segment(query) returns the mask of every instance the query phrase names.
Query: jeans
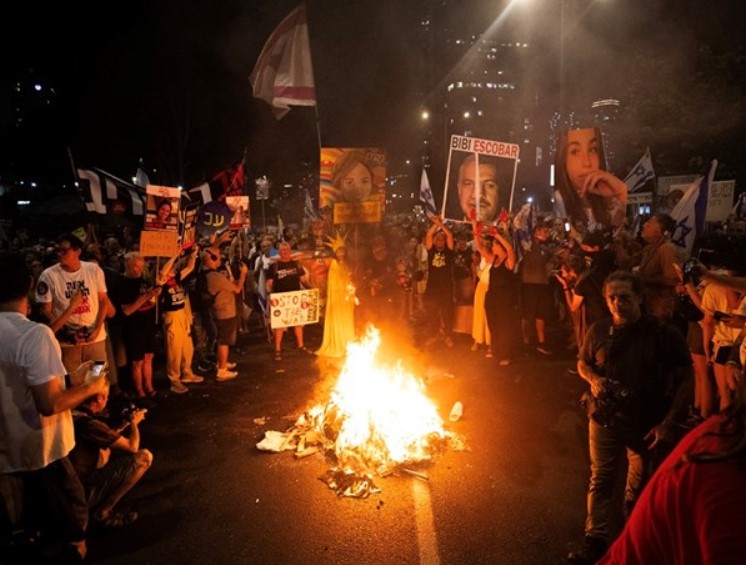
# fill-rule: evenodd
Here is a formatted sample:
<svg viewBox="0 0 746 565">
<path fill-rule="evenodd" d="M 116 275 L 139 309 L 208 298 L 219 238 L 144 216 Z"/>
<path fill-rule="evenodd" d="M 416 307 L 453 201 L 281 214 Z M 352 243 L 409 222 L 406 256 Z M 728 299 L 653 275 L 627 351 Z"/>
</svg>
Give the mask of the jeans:
<svg viewBox="0 0 746 565">
<path fill-rule="evenodd" d="M 591 469 L 591 475 L 587 499 L 587 513 L 585 535 L 610 540 L 610 517 L 613 493 L 622 455 L 625 449 L 628 463 L 624 499 L 625 518 L 631 510 L 649 476 L 650 454 L 641 438 L 635 435 L 622 432 L 600 425 L 590 418 L 589 423 L 589 442 Z"/>
</svg>

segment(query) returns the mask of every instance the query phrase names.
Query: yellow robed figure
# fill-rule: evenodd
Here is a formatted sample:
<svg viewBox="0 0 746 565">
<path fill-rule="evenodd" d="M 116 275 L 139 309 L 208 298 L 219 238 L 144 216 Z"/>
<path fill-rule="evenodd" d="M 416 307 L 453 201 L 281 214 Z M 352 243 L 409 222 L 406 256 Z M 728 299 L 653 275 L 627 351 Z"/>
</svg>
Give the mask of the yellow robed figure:
<svg viewBox="0 0 746 565">
<path fill-rule="evenodd" d="M 316 355 L 333 358 L 340 358 L 345 356 L 347 344 L 355 339 L 355 327 L 354 314 L 356 302 L 355 289 L 351 282 L 351 271 L 346 262 L 346 247 L 344 239 L 337 234 L 335 238 L 329 238 L 334 254 L 334 258 L 329 268 L 327 283 L 327 292 L 323 342 Z"/>
</svg>

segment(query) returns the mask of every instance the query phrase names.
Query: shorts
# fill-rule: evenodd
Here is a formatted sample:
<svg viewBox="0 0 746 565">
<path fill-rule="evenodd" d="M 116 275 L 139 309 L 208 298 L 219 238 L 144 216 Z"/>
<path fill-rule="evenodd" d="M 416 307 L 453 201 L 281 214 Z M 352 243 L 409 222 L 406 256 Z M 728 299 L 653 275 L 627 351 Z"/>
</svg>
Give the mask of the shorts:
<svg viewBox="0 0 746 565">
<path fill-rule="evenodd" d="M 237 333 L 237 317 L 222 320 L 218 319 L 216 322 L 218 333 L 217 339 L 218 345 L 226 345 L 231 346 L 235 345 Z"/>
<path fill-rule="evenodd" d="M 540 319 L 545 320 L 553 318 L 554 299 L 551 285 L 547 284 L 541 284 L 523 283 L 521 286 L 521 316 L 523 319 L 530 320 Z"/>
<path fill-rule="evenodd" d="M 85 485 L 87 493 L 88 504 L 91 515 L 96 515 L 99 506 L 103 503 L 124 484 L 129 482 L 137 471 L 137 464 L 134 454 L 126 454 L 111 459 L 104 467 L 94 470 L 86 479 Z"/>
<path fill-rule="evenodd" d="M 83 542 L 88 521 L 88 510 L 83 487 L 69 459 L 65 457 L 37 470 L 13 473 L 17 477 L 23 482 L 23 523 L 28 528 L 39 528 L 49 539 L 62 543 Z"/>
<path fill-rule="evenodd" d="M 156 338 L 156 326 L 149 321 L 138 324 L 131 324 L 124 327 L 124 337 L 127 359 L 131 362 L 143 360 L 146 354 L 153 354 L 155 350 Z"/>
<path fill-rule="evenodd" d="M 703 342 L 703 336 L 702 329 L 699 323 L 695 322 L 688 322 L 687 340 L 687 344 L 691 354 L 696 355 L 704 356 L 705 354 Z"/>
<path fill-rule="evenodd" d="M 714 357 L 713 361 L 715 364 L 724 365 L 728 362 L 733 346 L 731 345 L 719 345 L 715 344 L 713 347 L 713 353 Z"/>
</svg>

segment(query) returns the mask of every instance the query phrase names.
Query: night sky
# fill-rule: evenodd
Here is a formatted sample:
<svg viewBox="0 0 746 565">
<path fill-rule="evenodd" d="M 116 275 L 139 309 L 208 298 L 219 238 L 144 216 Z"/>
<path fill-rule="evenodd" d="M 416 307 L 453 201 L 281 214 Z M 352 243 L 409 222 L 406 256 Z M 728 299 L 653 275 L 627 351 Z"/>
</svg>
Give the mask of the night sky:
<svg viewBox="0 0 746 565">
<path fill-rule="evenodd" d="M 267 174 L 282 183 L 301 162 L 317 159 L 316 113 L 310 108 L 296 108 L 277 122 L 266 104 L 253 98 L 248 78 L 265 39 L 281 19 L 297 5 L 296 0 L 223 0 L 216 2 L 185 0 L 132 1 L 124 2 L 80 3 L 22 3 L 23 7 L 4 7 L 15 33 L 3 36 L 0 76 L 3 88 L 2 170 L 69 180 L 68 146 L 78 166 L 98 167 L 127 178 L 133 175 L 141 157 L 155 182 L 194 186 L 247 153 L 251 177 Z M 568 102 L 580 105 L 599 97 L 636 97 L 633 144 L 652 144 L 655 154 L 677 153 L 671 168 L 698 156 L 724 158 L 726 168 L 742 182 L 746 176 L 740 159 L 726 159 L 717 153 L 743 155 L 746 123 L 743 36 L 737 22 L 744 22 L 740 1 L 608 0 L 566 0 L 568 38 L 565 47 Z M 423 0 L 348 1 L 311 0 L 307 3 L 323 145 L 334 146 L 387 146 L 391 159 L 418 158 L 419 114 L 428 89 L 421 76 L 426 50 L 417 32 Z M 523 30 L 540 52 L 546 93 L 557 89 L 558 0 L 523 0 L 507 22 L 497 19 L 507 2 L 462 1 L 450 3 L 450 25 L 486 30 L 494 20 L 492 32 Z M 7 87 L 23 76 L 31 76 L 56 90 L 52 106 L 27 112 L 25 126 L 15 129 L 8 122 Z M 434 84 L 444 84 L 452 70 L 435 62 Z M 723 67 L 706 70 L 703 84 L 691 85 L 702 76 L 702 57 Z M 708 80 L 722 70 L 723 81 Z M 553 104 L 549 96 L 540 103 Z"/>
</svg>

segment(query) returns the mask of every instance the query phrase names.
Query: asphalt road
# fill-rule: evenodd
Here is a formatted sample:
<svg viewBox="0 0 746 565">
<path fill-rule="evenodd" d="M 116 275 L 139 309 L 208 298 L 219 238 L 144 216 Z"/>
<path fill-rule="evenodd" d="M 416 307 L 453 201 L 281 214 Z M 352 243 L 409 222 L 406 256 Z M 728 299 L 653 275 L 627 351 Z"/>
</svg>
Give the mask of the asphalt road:
<svg viewBox="0 0 746 565">
<path fill-rule="evenodd" d="M 391 340 L 390 349 L 401 353 L 405 363 L 422 374 L 448 428 L 466 437 L 467 451 L 443 453 L 431 464 L 416 467 L 428 477 L 426 481 L 402 473 L 377 480 L 382 492 L 365 499 L 340 498 L 319 479 L 329 466 L 321 453 L 297 460 L 291 452 L 265 454 L 255 448 L 266 430 L 285 431 L 302 411 L 329 394 L 317 359 L 288 350 L 281 364 L 273 361 L 270 346 L 259 332 L 242 340 L 246 353 L 237 357 L 240 375 L 235 380 L 218 384 L 211 378 L 182 395 L 164 394 L 142 425 L 142 445 L 154 451 L 153 468 L 121 504 L 138 510 L 141 518 L 131 526 L 114 531 L 90 533 L 89 554 L 91 563 L 225 563 L 382 564 L 390 563 L 467 564 L 537 564 L 561 562 L 571 543 L 582 538 L 588 466 L 585 420 L 577 401 L 584 387 L 579 378 L 566 372 L 573 363 L 573 354 L 529 355 L 504 368 L 469 349 L 470 339 L 461 335 L 453 349 L 438 344 L 423 355 L 412 355 L 405 340 Z M 465 406 L 463 418 L 454 424 L 447 421 L 451 407 L 457 399 Z M 312 328 L 306 341 L 313 346 L 321 340 Z M 162 373 L 158 385 L 168 386 Z"/>
</svg>

